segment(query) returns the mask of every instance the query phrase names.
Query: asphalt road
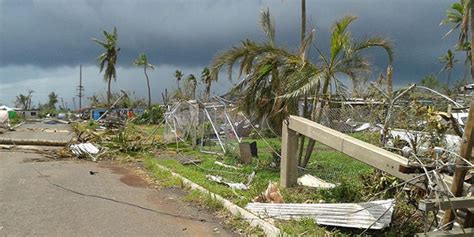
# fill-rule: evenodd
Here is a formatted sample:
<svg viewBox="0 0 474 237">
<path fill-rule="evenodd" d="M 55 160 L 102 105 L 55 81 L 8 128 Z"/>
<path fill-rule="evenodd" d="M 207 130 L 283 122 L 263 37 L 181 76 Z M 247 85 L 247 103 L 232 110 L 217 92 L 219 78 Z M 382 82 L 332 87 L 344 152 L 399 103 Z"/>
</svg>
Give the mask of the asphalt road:
<svg viewBox="0 0 474 237">
<path fill-rule="evenodd" d="M 227 236 L 232 235 L 220 226 L 219 219 L 206 211 L 182 201 L 182 191 L 170 189 L 154 189 L 137 174 L 135 168 L 107 163 L 98 164 L 85 161 L 57 161 L 47 160 L 38 153 L 19 151 L 12 152 L 0 151 L 0 236 Z M 98 172 L 91 176 L 90 171 Z"/>
<path fill-rule="evenodd" d="M 73 136 L 73 132 L 71 127 L 67 124 L 59 124 L 61 123 L 53 124 L 48 124 L 41 122 L 31 123 L 31 122 L 23 125 L 15 129 L 15 131 L 6 131 L 2 134 L 0 134 L 0 138 L 17 139 L 36 139 L 40 140 L 63 141 L 67 141 L 71 140 Z"/>
</svg>

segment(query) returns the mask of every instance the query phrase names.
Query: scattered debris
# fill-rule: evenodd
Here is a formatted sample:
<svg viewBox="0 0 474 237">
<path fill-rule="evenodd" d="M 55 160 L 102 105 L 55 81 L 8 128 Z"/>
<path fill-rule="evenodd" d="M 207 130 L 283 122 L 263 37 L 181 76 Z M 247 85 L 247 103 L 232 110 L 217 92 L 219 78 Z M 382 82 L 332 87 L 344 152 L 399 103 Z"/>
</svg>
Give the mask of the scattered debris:
<svg viewBox="0 0 474 237">
<path fill-rule="evenodd" d="M 97 147 L 90 143 L 82 143 L 78 144 L 74 144 L 70 146 L 71 152 L 79 157 L 90 156 L 94 162 L 97 160 L 97 156 L 96 156 L 99 152 L 100 151 Z"/>
<path fill-rule="evenodd" d="M 297 183 L 300 185 L 310 187 L 325 189 L 328 189 L 336 187 L 336 185 L 325 181 L 319 178 L 313 176 L 309 174 L 306 174 L 297 179 Z"/>
<path fill-rule="evenodd" d="M 223 177 L 219 176 L 210 175 L 206 175 L 206 177 L 210 180 L 218 183 L 227 185 L 228 186 L 232 189 L 247 190 L 250 188 L 245 184 L 241 183 L 238 183 L 228 182 L 223 179 Z"/>
<path fill-rule="evenodd" d="M 389 226 L 391 222 L 394 204 L 394 199 L 388 199 L 362 203 L 346 203 L 328 204 L 324 203 L 320 204 L 281 204 L 259 203 L 249 203 L 245 208 L 262 217 L 284 220 L 307 218 L 314 218 L 318 225 L 337 226 L 342 227 L 368 229 L 375 229 L 379 230 Z"/>
<path fill-rule="evenodd" d="M 268 186 L 266 190 L 260 195 L 253 199 L 253 202 L 262 203 L 268 203 L 266 202 L 275 203 L 284 203 L 283 197 L 280 192 L 278 187 L 278 183 L 275 182 L 273 183 L 270 181 Z"/>
<path fill-rule="evenodd" d="M 240 169 L 239 168 L 234 166 L 228 165 L 218 161 L 215 161 L 214 164 L 224 167 L 236 170 Z"/>
<path fill-rule="evenodd" d="M 195 164 L 199 164 L 202 163 L 202 160 L 194 159 L 190 159 L 188 160 L 182 160 L 179 162 L 183 165 Z"/>
</svg>

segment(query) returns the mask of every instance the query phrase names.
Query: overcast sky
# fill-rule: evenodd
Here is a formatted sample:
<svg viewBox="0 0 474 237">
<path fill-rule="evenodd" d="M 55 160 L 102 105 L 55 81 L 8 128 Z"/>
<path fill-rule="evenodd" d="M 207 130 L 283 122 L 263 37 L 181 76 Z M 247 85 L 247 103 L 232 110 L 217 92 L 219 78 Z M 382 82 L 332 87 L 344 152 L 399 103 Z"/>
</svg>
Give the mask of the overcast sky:
<svg viewBox="0 0 474 237">
<path fill-rule="evenodd" d="M 120 52 L 116 83 L 112 86 L 114 90 L 134 91 L 137 97 L 146 97 L 143 71 L 131 65 L 140 52 L 146 53 L 150 62 L 157 67 L 150 73 L 153 101 L 159 101 L 164 88 L 175 89 L 174 70 L 179 69 L 186 75 L 192 73 L 198 77 L 203 67 L 208 66 L 216 53 L 230 48 L 246 38 L 257 40 L 264 38 L 257 21 L 260 11 L 268 7 L 275 20 L 278 44 L 294 49 L 298 44 L 300 32 L 300 1 L 292 0 L 108 0 L 0 0 L 0 104 L 14 105 L 15 96 L 30 89 L 35 91 L 33 98 L 35 103 L 46 102 L 47 94 L 53 90 L 72 107 L 72 99 L 77 93 L 76 89 L 79 79 L 79 65 L 83 64 L 83 77 L 86 96 L 105 92 L 106 86 L 96 64 L 96 58 L 102 50 L 91 38 L 102 38 L 101 30 L 111 30 L 115 25 L 118 31 Z M 355 39 L 374 35 L 388 37 L 395 43 L 394 81 L 397 86 L 420 81 L 423 76 L 432 73 L 438 73 L 441 67 L 438 58 L 455 44 L 456 36 L 441 39 L 448 27 L 439 25 L 452 1 L 438 0 L 307 0 L 308 29 L 316 28 L 316 46 L 327 49 L 329 30 L 334 21 L 347 14 L 358 16 L 358 20 L 350 28 Z M 380 50 L 371 50 L 369 55 L 374 65 L 374 75 L 378 75 L 388 62 Z M 219 82 L 213 87 L 213 93 L 224 93 L 232 84 L 221 77 Z M 462 63 L 458 63 L 455 69 L 455 80 L 462 77 Z M 456 56 L 460 62 L 464 60 L 461 53 Z"/>
</svg>

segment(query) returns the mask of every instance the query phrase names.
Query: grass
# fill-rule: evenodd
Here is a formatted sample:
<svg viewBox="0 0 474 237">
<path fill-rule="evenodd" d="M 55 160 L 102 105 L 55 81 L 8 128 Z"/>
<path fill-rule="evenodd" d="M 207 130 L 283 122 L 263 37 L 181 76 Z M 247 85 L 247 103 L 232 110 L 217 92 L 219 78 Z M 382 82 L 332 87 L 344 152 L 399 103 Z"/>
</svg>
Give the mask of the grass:
<svg viewBox="0 0 474 237">
<path fill-rule="evenodd" d="M 205 154 L 193 149 L 184 143 L 164 145 L 157 156 L 152 155 L 146 156 L 145 165 L 152 172 L 154 177 L 162 182 L 166 186 L 174 186 L 183 187 L 182 183 L 171 176 L 169 172 L 156 168 L 156 164 L 162 165 L 202 186 L 212 192 L 220 195 L 238 205 L 243 207 L 264 191 L 270 182 L 279 182 L 279 167 L 273 167 L 270 165 L 279 163 L 278 159 L 275 159 L 273 153 L 280 150 L 280 139 L 272 138 L 265 141 L 261 139 L 243 139 L 247 142 L 256 141 L 260 157 L 253 159 L 250 164 L 241 164 L 235 151 L 231 151 L 224 155 L 217 155 Z M 330 182 L 338 184 L 335 188 L 325 190 L 306 187 L 295 187 L 280 190 L 286 203 L 301 203 L 309 201 L 316 203 L 322 201 L 329 203 L 356 202 L 367 201 L 367 196 L 365 191 L 367 183 L 359 177 L 372 175 L 374 171 L 372 167 L 334 150 L 320 143 L 316 143 L 315 150 L 307 167 L 301 174 L 310 174 Z M 292 236 L 300 235 L 305 236 L 325 236 L 329 235 L 342 236 L 348 236 L 360 233 L 360 230 L 338 228 L 320 227 L 311 219 L 296 220 L 279 222 L 275 224 L 286 233 Z M 195 191 L 191 191 L 184 199 L 189 202 L 198 203 L 216 212 L 222 212 L 222 203 L 217 202 L 212 196 Z M 248 190 L 232 190 L 226 186 L 206 179 L 206 174 L 218 175 L 230 182 L 247 182 L 247 177 L 254 171 L 255 176 Z M 388 236 L 407 229 L 407 233 L 415 233 L 418 224 L 411 229 L 411 223 L 405 222 L 399 225 L 403 229 L 391 228 L 379 233 Z M 351 135 L 357 138 L 376 145 L 379 141 L 376 133 L 357 133 Z M 234 228 L 244 229 L 253 233 L 258 230 L 248 226 L 244 221 L 232 217 L 228 224 Z M 200 164 L 181 165 L 180 160 L 197 159 L 203 160 Z M 238 167 L 237 170 L 216 165 L 214 161 L 219 161 L 225 164 Z M 405 208 L 402 213 L 411 213 L 412 209 Z"/>
</svg>

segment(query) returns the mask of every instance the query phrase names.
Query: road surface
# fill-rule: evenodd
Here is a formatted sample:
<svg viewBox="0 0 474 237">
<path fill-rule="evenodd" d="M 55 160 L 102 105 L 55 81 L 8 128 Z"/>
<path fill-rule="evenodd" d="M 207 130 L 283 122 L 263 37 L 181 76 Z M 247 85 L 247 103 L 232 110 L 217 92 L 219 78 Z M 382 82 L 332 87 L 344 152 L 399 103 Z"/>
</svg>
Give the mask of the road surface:
<svg viewBox="0 0 474 237">
<path fill-rule="evenodd" d="M 219 219 L 203 210 L 182 201 L 182 194 L 180 190 L 164 189 L 158 190 L 149 186 L 130 166 L 120 166 L 109 163 L 98 164 L 85 161 L 54 161 L 46 159 L 39 154 L 26 151 L 0 151 L 0 236 L 170 236 L 227 236 L 232 235 L 220 226 Z M 91 175 L 90 171 L 97 172 Z"/>
</svg>

